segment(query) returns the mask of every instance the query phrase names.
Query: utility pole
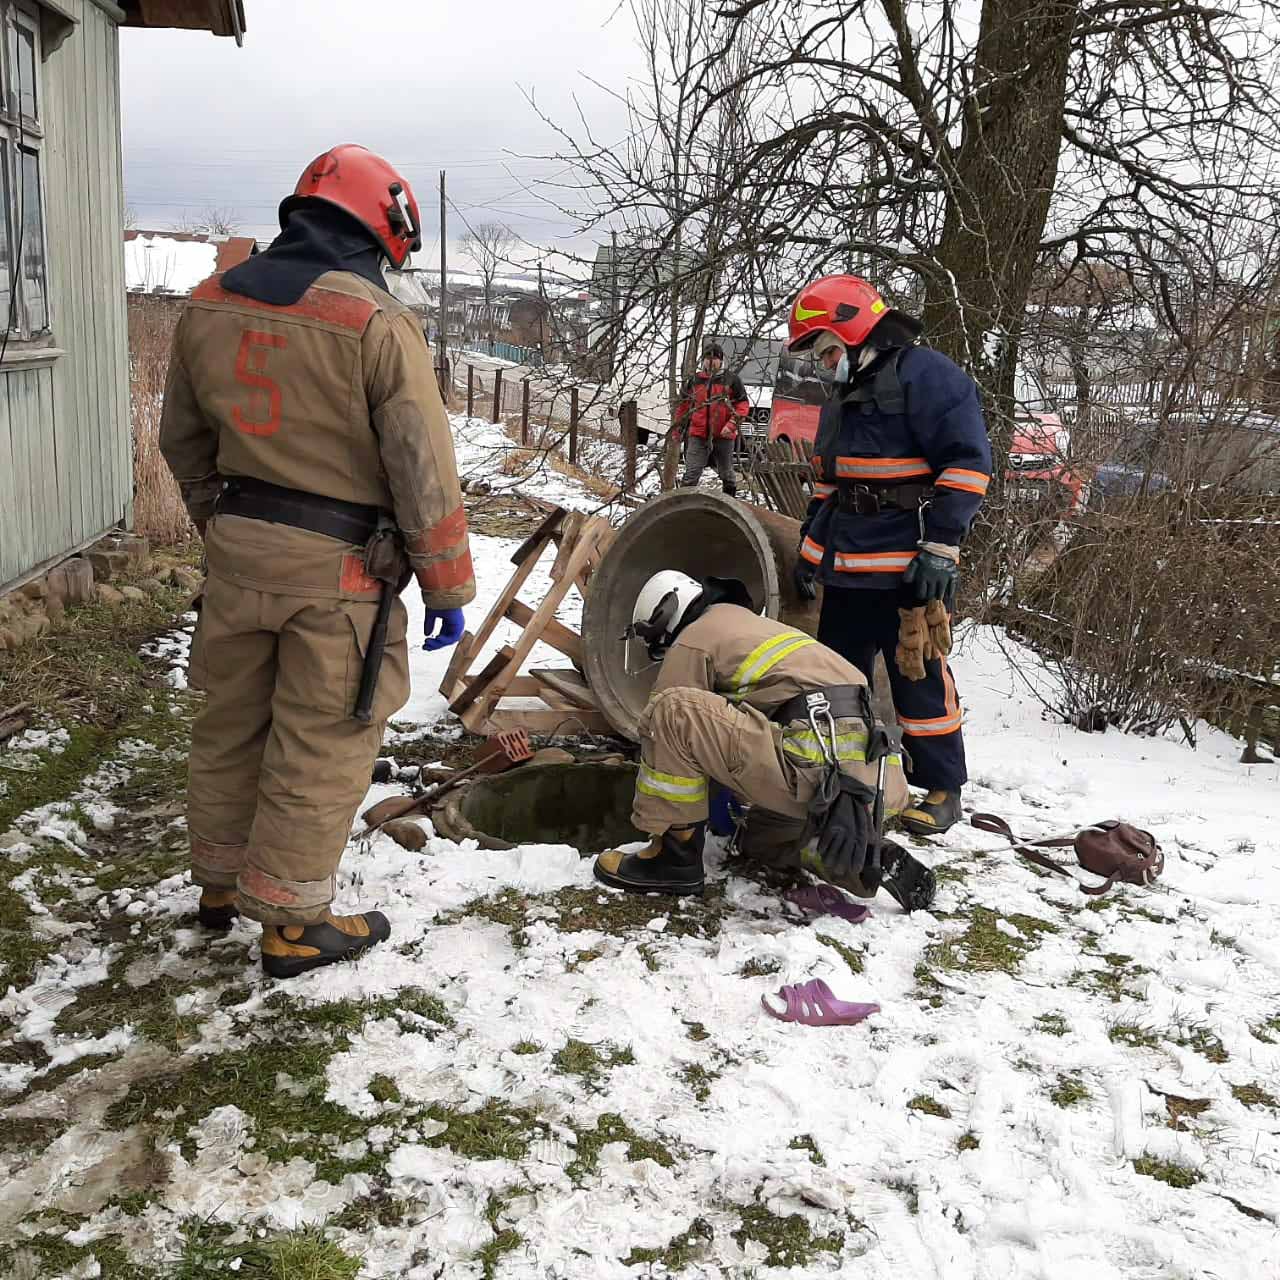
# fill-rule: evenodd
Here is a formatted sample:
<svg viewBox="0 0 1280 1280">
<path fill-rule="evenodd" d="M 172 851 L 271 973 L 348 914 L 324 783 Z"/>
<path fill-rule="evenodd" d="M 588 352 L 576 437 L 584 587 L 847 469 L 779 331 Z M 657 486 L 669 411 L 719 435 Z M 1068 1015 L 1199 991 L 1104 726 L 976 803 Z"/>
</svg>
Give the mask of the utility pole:
<svg viewBox="0 0 1280 1280">
<path fill-rule="evenodd" d="M 609 383 L 613 382 L 616 376 L 616 354 L 620 328 L 618 284 L 619 264 L 618 259 L 617 234 L 616 230 L 611 232 L 611 307 L 612 315 L 610 328 L 611 338 L 609 353 Z"/>
<path fill-rule="evenodd" d="M 446 170 L 440 170 L 440 224 L 439 229 L 440 251 L 440 303 L 439 348 L 441 372 L 443 377 L 448 366 L 447 355 L 447 328 L 448 310 L 447 287 L 447 247 L 446 224 Z"/>
<path fill-rule="evenodd" d="M 544 365 L 548 363 L 549 355 L 547 348 L 547 330 L 546 325 L 548 307 L 543 278 L 543 264 L 539 259 L 538 268 L 539 318 L 540 334 L 540 351 Z"/>
</svg>

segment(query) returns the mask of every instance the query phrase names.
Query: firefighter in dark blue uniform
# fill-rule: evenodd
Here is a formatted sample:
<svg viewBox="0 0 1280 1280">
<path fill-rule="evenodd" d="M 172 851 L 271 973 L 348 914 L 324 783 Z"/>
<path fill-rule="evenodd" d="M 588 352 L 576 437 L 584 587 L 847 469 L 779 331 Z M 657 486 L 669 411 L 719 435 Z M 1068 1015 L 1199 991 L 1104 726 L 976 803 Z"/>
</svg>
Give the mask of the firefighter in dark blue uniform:
<svg viewBox="0 0 1280 1280">
<path fill-rule="evenodd" d="M 872 285 L 856 276 L 829 276 L 801 290 L 791 316 L 789 350 L 811 352 L 836 376 L 830 399 L 822 409 L 813 458 L 817 481 L 804 524 L 796 574 L 799 591 L 813 598 L 815 579 L 825 586 L 818 638 L 872 678 L 876 651 L 884 654 L 896 709 L 912 764 L 908 779 L 927 793 L 901 816 L 905 828 L 928 836 L 947 830 L 961 816 L 960 791 L 967 779 L 959 700 L 945 657 L 927 660 L 924 680 L 907 680 L 895 662 L 900 610 L 940 599 L 951 612 L 957 587 L 960 545 L 982 502 L 992 473 L 990 447 L 974 381 L 946 356 L 916 344 L 922 328 L 916 319 L 889 308 Z"/>
</svg>

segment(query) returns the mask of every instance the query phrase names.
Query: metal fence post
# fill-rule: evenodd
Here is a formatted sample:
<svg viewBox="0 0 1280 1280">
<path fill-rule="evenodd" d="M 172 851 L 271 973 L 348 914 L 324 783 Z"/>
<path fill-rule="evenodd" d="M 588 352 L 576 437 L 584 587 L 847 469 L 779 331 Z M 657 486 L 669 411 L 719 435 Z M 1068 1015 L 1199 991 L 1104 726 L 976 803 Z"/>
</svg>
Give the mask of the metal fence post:
<svg viewBox="0 0 1280 1280">
<path fill-rule="evenodd" d="M 474 366 L 468 363 L 467 370 L 467 414 L 468 418 L 474 416 Z"/>
<path fill-rule="evenodd" d="M 526 377 L 522 382 L 521 434 L 521 445 L 527 447 L 529 440 L 530 401 L 530 381 Z"/>
<path fill-rule="evenodd" d="M 502 406 L 502 368 L 496 368 L 494 375 L 493 403 L 492 412 L 492 422 L 496 424 L 500 422 Z"/>
<path fill-rule="evenodd" d="M 578 456 L 579 422 L 579 390 L 577 386 L 572 386 L 570 393 L 569 451 L 569 462 L 576 465 Z"/>
</svg>

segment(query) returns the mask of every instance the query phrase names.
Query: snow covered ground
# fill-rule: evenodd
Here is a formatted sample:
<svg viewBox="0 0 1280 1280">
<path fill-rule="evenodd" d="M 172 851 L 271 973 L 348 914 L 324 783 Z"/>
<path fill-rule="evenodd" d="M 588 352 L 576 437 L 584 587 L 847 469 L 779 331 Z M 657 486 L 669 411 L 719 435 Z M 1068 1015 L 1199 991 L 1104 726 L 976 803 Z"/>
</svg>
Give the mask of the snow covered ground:
<svg viewBox="0 0 1280 1280">
<path fill-rule="evenodd" d="M 1093 899 L 1024 865 L 986 834 L 960 827 L 925 853 L 942 875 L 936 909 L 907 918 L 882 894 L 866 924 L 804 919 L 713 846 L 706 900 L 636 900 L 602 891 L 577 850 L 542 845 L 489 853 L 435 836 L 415 855 L 383 836 L 349 848 L 341 873 L 340 905 L 380 906 L 393 918 L 394 939 L 358 963 L 300 978 L 282 995 L 259 976 L 248 922 L 212 943 L 188 924 L 194 895 L 180 871 L 145 886 L 122 885 L 99 914 L 124 930 L 63 922 L 37 850 L 60 841 L 62 888 L 79 894 L 75 860 L 100 828 L 129 817 L 119 788 L 146 759 L 136 743 L 82 785 L 75 810 L 56 805 L 20 818 L 4 854 L 32 868 L 13 882 L 41 912 L 58 945 L 34 978 L 0 1000 L 13 1045 L 39 1046 L 43 1055 L 0 1054 L 0 1123 L 48 1123 L 37 1146 L 0 1153 L 0 1243 L 54 1230 L 93 1254 L 109 1242 L 143 1268 L 170 1256 L 185 1223 L 227 1224 L 226 1254 L 255 1235 L 321 1222 L 370 1277 L 577 1277 L 854 1275 L 887 1280 L 1078 1280 L 1280 1277 L 1280 769 L 1237 764 L 1241 744 L 1202 726 L 1199 745 L 1084 733 L 1047 721 L 1025 686 L 1036 660 L 1005 635 L 970 629 L 953 664 L 967 715 L 971 809 L 995 811 L 1028 836 L 1119 815 L 1153 831 L 1168 857 L 1162 881 Z M 882 1011 L 858 1027 L 817 1029 L 775 1023 L 760 1011 L 762 993 L 820 976 L 844 999 L 879 1001 Z M 164 1030 L 123 1003 L 114 1021 L 83 1029 L 59 1015 L 110 973 L 141 998 L 174 982 Z M 406 741 L 444 715 L 435 690 L 449 655 L 416 653 Z M 478 618 L 505 581 L 515 541 L 477 536 Z M 511 443 L 470 423 L 461 434 L 463 471 Z M 594 501 L 551 472 L 537 493 L 588 508 Z M 298 1026 L 321 1029 L 324 1050 L 296 1048 Z M 38 736 L 0 759 L 43 759 Z M 161 646 L 180 667 L 183 645 Z"/>
</svg>

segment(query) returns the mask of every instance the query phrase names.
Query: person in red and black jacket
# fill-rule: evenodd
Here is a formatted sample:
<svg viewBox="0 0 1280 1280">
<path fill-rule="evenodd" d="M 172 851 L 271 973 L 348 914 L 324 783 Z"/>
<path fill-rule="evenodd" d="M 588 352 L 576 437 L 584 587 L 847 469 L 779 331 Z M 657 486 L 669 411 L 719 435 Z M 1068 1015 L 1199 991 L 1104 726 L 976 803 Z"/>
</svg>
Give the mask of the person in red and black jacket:
<svg viewBox="0 0 1280 1280">
<path fill-rule="evenodd" d="M 686 464 L 681 485 L 696 487 L 709 461 L 714 466 L 726 495 L 736 495 L 736 479 L 733 466 L 734 447 L 741 423 L 749 411 L 750 405 L 743 383 L 736 373 L 726 376 L 723 371 L 724 353 L 720 346 L 712 344 L 704 350 L 702 366 L 685 384 L 675 418 L 675 430 L 687 433 Z"/>
<path fill-rule="evenodd" d="M 899 612 L 938 598 L 950 613 L 957 589 L 961 544 L 986 495 L 993 463 L 975 380 L 943 354 L 917 344 L 923 329 L 918 320 L 888 306 L 873 285 L 857 276 L 825 276 L 800 291 L 791 314 L 789 351 L 806 351 L 835 374 L 832 395 L 822 409 L 813 454 L 816 486 L 802 529 L 795 583 L 801 594 L 813 599 L 819 581 L 825 588 L 817 638 L 871 677 L 877 651 L 883 654 L 903 738 L 912 763 L 906 777 L 926 794 L 901 815 L 902 825 L 914 834 L 931 835 L 945 831 L 961 817 L 961 789 L 967 779 L 958 693 L 944 657 L 927 660 L 924 680 L 907 680 L 896 664 Z"/>
</svg>

